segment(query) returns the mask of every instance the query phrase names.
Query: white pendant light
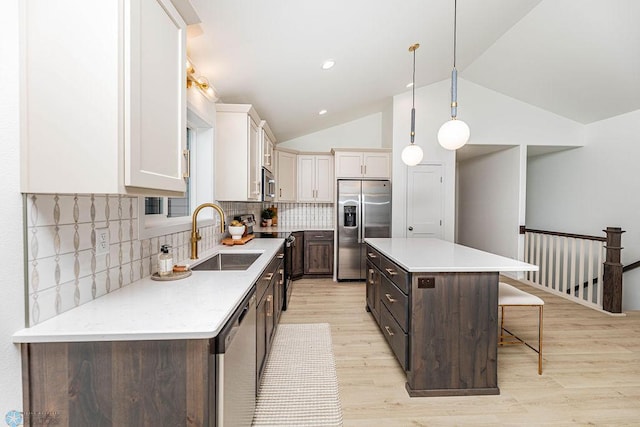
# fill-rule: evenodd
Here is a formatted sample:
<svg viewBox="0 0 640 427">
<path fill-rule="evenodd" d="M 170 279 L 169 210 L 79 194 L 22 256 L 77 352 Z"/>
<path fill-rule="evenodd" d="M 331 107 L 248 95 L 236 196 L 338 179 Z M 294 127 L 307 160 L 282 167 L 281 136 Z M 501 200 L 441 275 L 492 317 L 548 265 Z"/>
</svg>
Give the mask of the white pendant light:
<svg viewBox="0 0 640 427">
<path fill-rule="evenodd" d="M 420 163 L 423 157 L 423 151 L 419 146 L 414 144 L 415 130 L 415 51 L 421 46 L 417 43 L 409 47 L 409 51 L 413 53 L 413 65 L 412 90 L 411 128 L 410 144 L 403 149 L 401 156 L 402 161 L 409 166 L 414 166 Z"/>
<path fill-rule="evenodd" d="M 443 148 L 450 150 L 457 150 L 466 144 L 470 136 L 470 129 L 466 123 L 457 119 L 457 81 L 456 58 L 456 38 L 457 28 L 456 23 L 457 19 L 457 0 L 454 0 L 454 23 L 453 68 L 451 76 L 451 120 L 443 124 L 438 131 L 438 141 Z"/>
</svg>

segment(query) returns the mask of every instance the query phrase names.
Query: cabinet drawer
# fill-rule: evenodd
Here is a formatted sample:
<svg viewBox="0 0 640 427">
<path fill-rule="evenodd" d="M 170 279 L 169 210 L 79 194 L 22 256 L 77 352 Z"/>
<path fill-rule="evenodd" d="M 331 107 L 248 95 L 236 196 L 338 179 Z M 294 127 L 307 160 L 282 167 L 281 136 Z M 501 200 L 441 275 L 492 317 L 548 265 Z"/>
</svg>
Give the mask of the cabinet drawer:
<svg viewBox="0 0 640 427">
<path fill-rule="evenodd" d="M 406 294 L 409 294 L 410 284 L 409 273 L 400 267 L 390 260 L 385 257 L 380 257 L 380 267 L 384 274 L 401 290 Z"/>
<path fill-rule="evenodd" d="M 309 240 L 333 240 L 333 231 L 304 231 L 304 238 L 306 242 L 307 238 Z"/>
<path fill-rule="evenodd" d="M 408 332 L 408 321 L 409 317 L 408 308 L 408 297 L 402 292 L 386 277 L 382 277 L 379 298 L 405 332 Z"/>
<path fill-rule="evenodd" d="M 380 267 L 380 263 L 381 255 L 374 249 L 369 245 L 367 245 L 366 248 L 366 256 L 367 260 L 374 264 L 376 267 Z"/>
<path fill-rule="evenodd" d="M 408 366 L 407 363 L 408 336 L 398 324 L 384 304 L 381 304 L 380 309 L 380 326 L 381 330 L 403 370 L 407 371 Z"/>
<path fill-rule="evenodd" d="M 278 251 L 260 277 L 257 282 L 256 294 L 258 301 L 260 301 L 272 280 L 277 276 L 279 265 L 283 262 L 284 254 L 284 247 L 282 246 Z"/>
</svg>

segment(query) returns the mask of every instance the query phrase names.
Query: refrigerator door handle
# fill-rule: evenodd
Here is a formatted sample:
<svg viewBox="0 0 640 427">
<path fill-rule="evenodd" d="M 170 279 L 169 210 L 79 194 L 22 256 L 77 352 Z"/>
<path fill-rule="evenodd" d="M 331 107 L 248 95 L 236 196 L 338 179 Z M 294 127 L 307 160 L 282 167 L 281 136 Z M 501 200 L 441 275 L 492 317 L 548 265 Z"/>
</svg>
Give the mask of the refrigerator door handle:
<svg viewBox="0 0 640 427">
<path fill-rule="evenodd" d="M 362 191 L 361 196 L 361 200 L 360 205 L 361 209 L 360 226 L 360 234 L 359 239 L 360 239 L 359 243 L 364 243 L 365 235 L 365 224 L 366 224 L 365 220 L 366 216 L 365 205 L 365 195 L 364 191 Z"/>
</svg>

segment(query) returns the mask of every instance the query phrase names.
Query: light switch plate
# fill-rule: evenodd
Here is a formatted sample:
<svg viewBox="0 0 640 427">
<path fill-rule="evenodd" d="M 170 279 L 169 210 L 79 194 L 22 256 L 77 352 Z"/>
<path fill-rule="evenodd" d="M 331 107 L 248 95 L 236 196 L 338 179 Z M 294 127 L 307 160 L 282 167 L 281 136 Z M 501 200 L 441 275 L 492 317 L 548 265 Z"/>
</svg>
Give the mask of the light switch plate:
<svg viewBox="0 0 640 427">
<path fill-rule="evenodd" d="M 96 244 L 95 251 L 96 255 L 105 254 L 109 252 L 110 240 L 110 234 L 108 228 L 100 228 L 95 230 L 96 234 Z"/>
</svg>

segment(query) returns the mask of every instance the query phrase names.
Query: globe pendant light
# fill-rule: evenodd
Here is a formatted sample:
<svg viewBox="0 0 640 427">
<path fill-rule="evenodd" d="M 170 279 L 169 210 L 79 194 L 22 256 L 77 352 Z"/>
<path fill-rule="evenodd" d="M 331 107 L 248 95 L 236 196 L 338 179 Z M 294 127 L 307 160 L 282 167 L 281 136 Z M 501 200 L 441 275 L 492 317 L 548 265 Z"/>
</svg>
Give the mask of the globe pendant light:
<svg viewBox="0 0 640 427">
<path fill-rule="evenodd" d="M 420 163 L 423 157 L 423 151 L 419 146 L 414 144 L 415 130 L 415 51 L 421 46 L 417 43 L 411 46 L 410 46 L 408 50 L 413 53 L 413 64 L 412 87 L 412 98 L 411 121 L 411 125 L 410 144 L 403 149 L 401 156 L 403 162 L 409 166 L 414 166 Z"/>
<path fill-rule="evenodd" d="M 457 150 L 466 144 L 470 135 L 470 129 L 466 123 L 457 119 L 457 81 L 456 58 L 456 37 L 457 29 L 456 25 L 457 7 L 457 0 L 454 0 L 454 21 L 453 68 L 451 76 L 451 120 L 443 124 L 438 131 L 438 140 L 441 146 L 449 150 Z"/>
</svg>

